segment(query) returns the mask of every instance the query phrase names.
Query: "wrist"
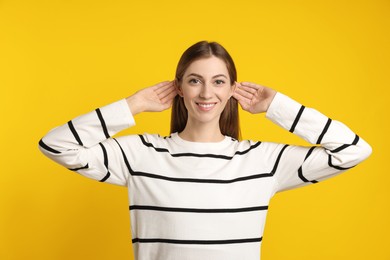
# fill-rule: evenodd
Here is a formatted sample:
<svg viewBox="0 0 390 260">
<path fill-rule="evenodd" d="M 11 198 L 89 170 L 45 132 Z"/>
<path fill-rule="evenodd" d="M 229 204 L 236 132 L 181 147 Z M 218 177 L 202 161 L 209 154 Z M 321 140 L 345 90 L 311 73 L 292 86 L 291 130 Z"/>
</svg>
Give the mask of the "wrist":
<svg viewBox="0 0 390 260">
<path fill-rule="evenodd" d="M 126 101 L 133 116 L 142 112 L 143 112 L 142 102 L 141 102 L 133 95 L 126 98 Z"/>
<path fill-rule="evenodd" d="M 266 107 L 265 112 L 267 112 L 276 95 L 277 93 L 277 91 L 276 91 L 272 89 L 271 88 L 269 95 L 268 101 Z"/>
</svg>

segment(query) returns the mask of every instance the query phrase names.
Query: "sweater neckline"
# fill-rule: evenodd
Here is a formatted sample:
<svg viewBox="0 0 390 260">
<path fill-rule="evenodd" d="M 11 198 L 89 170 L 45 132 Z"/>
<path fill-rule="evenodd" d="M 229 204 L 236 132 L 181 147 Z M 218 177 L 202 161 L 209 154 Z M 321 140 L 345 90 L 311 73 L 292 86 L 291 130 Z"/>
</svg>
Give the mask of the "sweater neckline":
<svg viewBox="0 0 390 260">
<path fill-rule="evenodd" d="M 227 136 L 224 136 L 224 139 L 220 141 L 216 142 L 195 142 L 186 140 L 180 137 L 178 133 L 177 132 L 171 134 L 171 139 L 176 143 L 181 146 L 194 149 L 207 147 L 208 148 L 214 148 L 219 149 L 225 147 L 229 145 L 231 141 L 231 138 Z"/>
</svg>

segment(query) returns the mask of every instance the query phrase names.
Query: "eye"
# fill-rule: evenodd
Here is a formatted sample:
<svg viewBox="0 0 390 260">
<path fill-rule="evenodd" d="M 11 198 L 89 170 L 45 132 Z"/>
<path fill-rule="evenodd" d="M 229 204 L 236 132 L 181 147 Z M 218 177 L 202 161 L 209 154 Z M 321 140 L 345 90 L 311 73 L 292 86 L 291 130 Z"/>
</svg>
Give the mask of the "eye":
<svg viewBox="0 0 390 260">
<path fill-rule="evenodd" d="M 200 84 L 201 82 L 199 79 L 195 78 L 191 78 L 188 82 L 193 85 Z"/>
<path fill-rule="evenodd" d="M 218 85 L 222 85 L 226 82 L 223 80 L 217 79 L 216 81 L 215 79 L 215 84 Z"/>
</svg>

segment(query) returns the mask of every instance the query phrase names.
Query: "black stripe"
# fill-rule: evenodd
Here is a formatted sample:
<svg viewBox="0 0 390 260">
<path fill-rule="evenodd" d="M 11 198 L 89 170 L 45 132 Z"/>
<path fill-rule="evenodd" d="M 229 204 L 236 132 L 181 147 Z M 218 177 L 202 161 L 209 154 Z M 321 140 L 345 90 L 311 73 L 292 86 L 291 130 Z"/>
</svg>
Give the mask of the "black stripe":
<svg viewBox="0 0 390 260">
<path fill-rule="evenodd" d="M 50 147 L 44 143 L 42 139 L 39 141 L 39 146 L 48 151 L 52 153 L 58 154 L 62 153 Z"/>
<path fill-rule="evenodd" d="M 318 183 L 318 181 L 314 180 L 311 181 L 305 178 L 303 174 L 302 166 L 302 164 L 298 170 L 298 177 L 304 182 Z M 306 161 L 307 158 L 311 155 L 313 151 L 316 147 L 314 146 L 310 148 L 305 157 L 304 161 Z"/>
<path fill-rule="evenodd" d="M 256 143 L 250 146 L 247 150 L 241 151 L 237 151 L 236 150 L 235 155 L 243 155 L 247 153 L 251 150 L 256 148 L 262 143 L 260 142 L 256 142 Z"/>
<path fill-rule="evenodd" d="M 218 184 L 227 184 L 241 181 L 245 181 L 255 179 L 267 177 L 272 177 L 275 172 L 276 172 L 279 162 L 284 151 L 289 145 L 285 145 L 280 151 L 274 166 L 271 172 L 267 173 L 263 173 L 240 177 L 237 178 L 224 180 L 220 179 L 209 179 L 187 178 L 182 178 L 170 177 L 144 172 L 134 171 L 131 167 L 124 151 L 118 141 L 114 138 L 120 149 L 122 153 L 125 164 L 129 171 L 132 176 L 136 176 L 152 178 L 170 181 L 179 182 L 203 183 Z"/>
<path fill-rule="evenodd" d="M 146 177 L 164 180 L 178 182 L 185 182 L 200 183 L 221 184 L 225 184 L 248 180 L 261 178 L 266 177 L 272 177 L 272 174 L 268 173 L 258 174 L 231 179 L 224 180 L 220 179 L 204 179 L 186 178 L 182 178 L 168 177 L 150 173 L 141 172 L 137 172 L 131 171 L 131 175 L 133 176 L 137 176 Z"/>
<path fill-rule="evenodd" d="M 102 150 L 104 158 L 104 164 L 107 169 L 108 169 L 108 158 L 106 150 L 104 146 L 102 145 L 104 144 L 99 143 L 100 146 Z"/>
<path fill-rule="evenodd" d="M 146 239 L 142 238 L 134 238 L 131 243 L 161 243 L 180 244 L 184 244 L 205 245 L 211 245 L 228 244 L 249 243 L 257 242 L 261 242 L 262 241 L 262 237 L 258 238 L 239 239 L 221 240 L 184 240 L 172 239 L 150 238 Z"/>
<path fill-rule="evenodd" d="M 311 155 L 313 151 L 316 147 L 317 146 L 314 146 L 310 148 L 304 159 L 304 161 Z"/>
<path fill-rule="evenodd" d="M 342 145 L 339 147 L 335 149 L 330 151 L 330 152 L 335 153 L 339 152 L 351 146 L 351 144 L 346 144 Z"/>
<path fill-rule="evenodd" d="M 352 144 L 353 145 L 357 145 L 357 144 L 359 140 L 360 139 L 358 135 L 355 135 L 355 138 Z"/>
<path fill-rule="evenodd" d="M 116 142 L 120 149 L 122 153 L 123 158 L 126 166 L 128 169 L 130 174 L 132 174 L 133 170 L 131 168 L 127 158 L 121 146 L 118 141 L 114 138 L 112 139 Z"/>
<path fill-rule="evenodd" d="M 298 123 L 301 116 L 305 108 L 306 107 L 302 105 L 292 125 L 290 130 L 288 130 L 292 133 L 294 132 L 295 128 Z"/>
<path fill-rule="evenodd" d="M 77 141 L 79 145 L 83 146 L 83 144 L 72 122 L 73 121 L 69 121 L 68 124 L 69 127 L 73 135 Z"/>
<path fill-rule="evenodd" d="M 108 132 L 106 124 L 104 119 L 99 108 L 95 110 L 97 114 L 99 119 L 104 133 L 106 138 L 109 138 L 110 136 Z"/>
<path fill-rule="evenodd" d="M 161 207 L 156 206 L 136 205 L 132 205 L 128 207 L 131 210 L 148 210 L 157 211 L 174 212 L 195 213 L 233 213 L 246 212 L 257 211 L 268 210 L 268 206 L 261 206 L 242 208 L 237 208 L 215 209 L 211 209 L 189 208 L 183 208 Z"/>
<path fill-rule="evenodd" d="M 257 142 L 249 147 L 247 150 L 241 151 L 236 151 L 234 155 L 232 156 L 221 155 L 211 154 L 204 154 L 188 153 L 184 153 L 172 154 L 168 149 L 155 147 L 152 143 L 147 142 L 143 136 L 139 135 L 140 138 L 143 144 L 144 145 L 153 149 L 158 152 L 164 152 L 168 153 L 173 157 L 204 157 L 220 159 L 230 160 L 236 155 L 242 155 L 247 153 L 251 150 L 256 148 L 257 147 L 261 144 L 261 142 Z"/>
<path fill-rule="evenodd" d="M 107 170 L 107 173 L 104 178 L 99 181 L 102 182 L 103 182 L 107 180 L 110 176 L 111 175 L 108 169 L 108 159 L 107 152 L 103 144 L 99 143 L 100 147 L 102 148 L 104 159 L 104 164 Z"/>
<path fill-rule="evenodd" d="M 302 171 L 302 165 L 298 170 L 298 175 L 300 179 L 304 182 L 318 183 L 318 181 L 314 180 L 311 181 L 305 178 Z"/>
<path fill-rule="evenodd" d="M 282 155 L 284 151 L 289 145 L 284 145 L 284 146 L 279 153 L 279 154 L 276 161 L 274 166 L 271 172 L 270 173 L 271 175 L 275 174 L 276 171 L 280 160 Z"/>
<path fill-rule="evenodd" d="M 107 171 L 107 173 L 105 177 L 98 182 L 105 182 L 110 176 L 111 175 L 109 171 Z"/>
<path fill-rule="evenodd" d="M 345 144 L 335 149 L 330 151 L 330 152 L 335 153 L 339 152 L 347 148 L 348 147 L 353 146 L 351 145 L 355 145 L 357 144 L 359 140 L 359 136 L 357 135 L 355 135 L 355 138 L 353 142 L 351 143 L 353 144 Z"/>
<path fill-rule="evenodd" d="M 332 121 L 332 119 L 328 118 L 328 120 L 324 128 L 317 141 L 316 144 L 320 144 L 329 127 Z"/>
<path fill-rule="evenodd" d="M 76 171 L 84 169 L 88 169 L 89 167 L 88 163 L 87 165 L 77 168 L 69 168 L 69 170 L 74 171 Z"/>
<path fill-rule="evenodd" d="M 302 169 L 302 165 L 298 170 L 298 175 L 300 179 L 304 182 L 311 182 L 303 176 Z"/>
<path fill-rule="evenodd" d="M 332 164 L 332 157 L 330 154 L 328 157 L 328 164 L 329 166 L 338 170 L 347 170 L 352 168 L 356 166 L 347 167 L 344 167 L 336 166 Z"/>
</svg>

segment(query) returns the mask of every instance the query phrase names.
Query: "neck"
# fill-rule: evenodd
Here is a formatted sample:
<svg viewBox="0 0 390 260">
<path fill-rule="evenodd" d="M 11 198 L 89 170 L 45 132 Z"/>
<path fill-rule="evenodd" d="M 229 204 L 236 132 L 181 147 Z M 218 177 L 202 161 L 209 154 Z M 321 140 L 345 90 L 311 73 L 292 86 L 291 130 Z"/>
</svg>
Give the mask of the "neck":
<svg viewBox="0 0 390 260">
<path fill-rule="evenodd" d="M 178 135 L 183 139 L 188 141 L 197 142 L 218 142 L 222 141 L 225 137 L 220 131 L 219 122 L 211 122 L 207 124 L 191 122 L 191 120 L 188 120 L 185 129 Z"/>
</svg>

